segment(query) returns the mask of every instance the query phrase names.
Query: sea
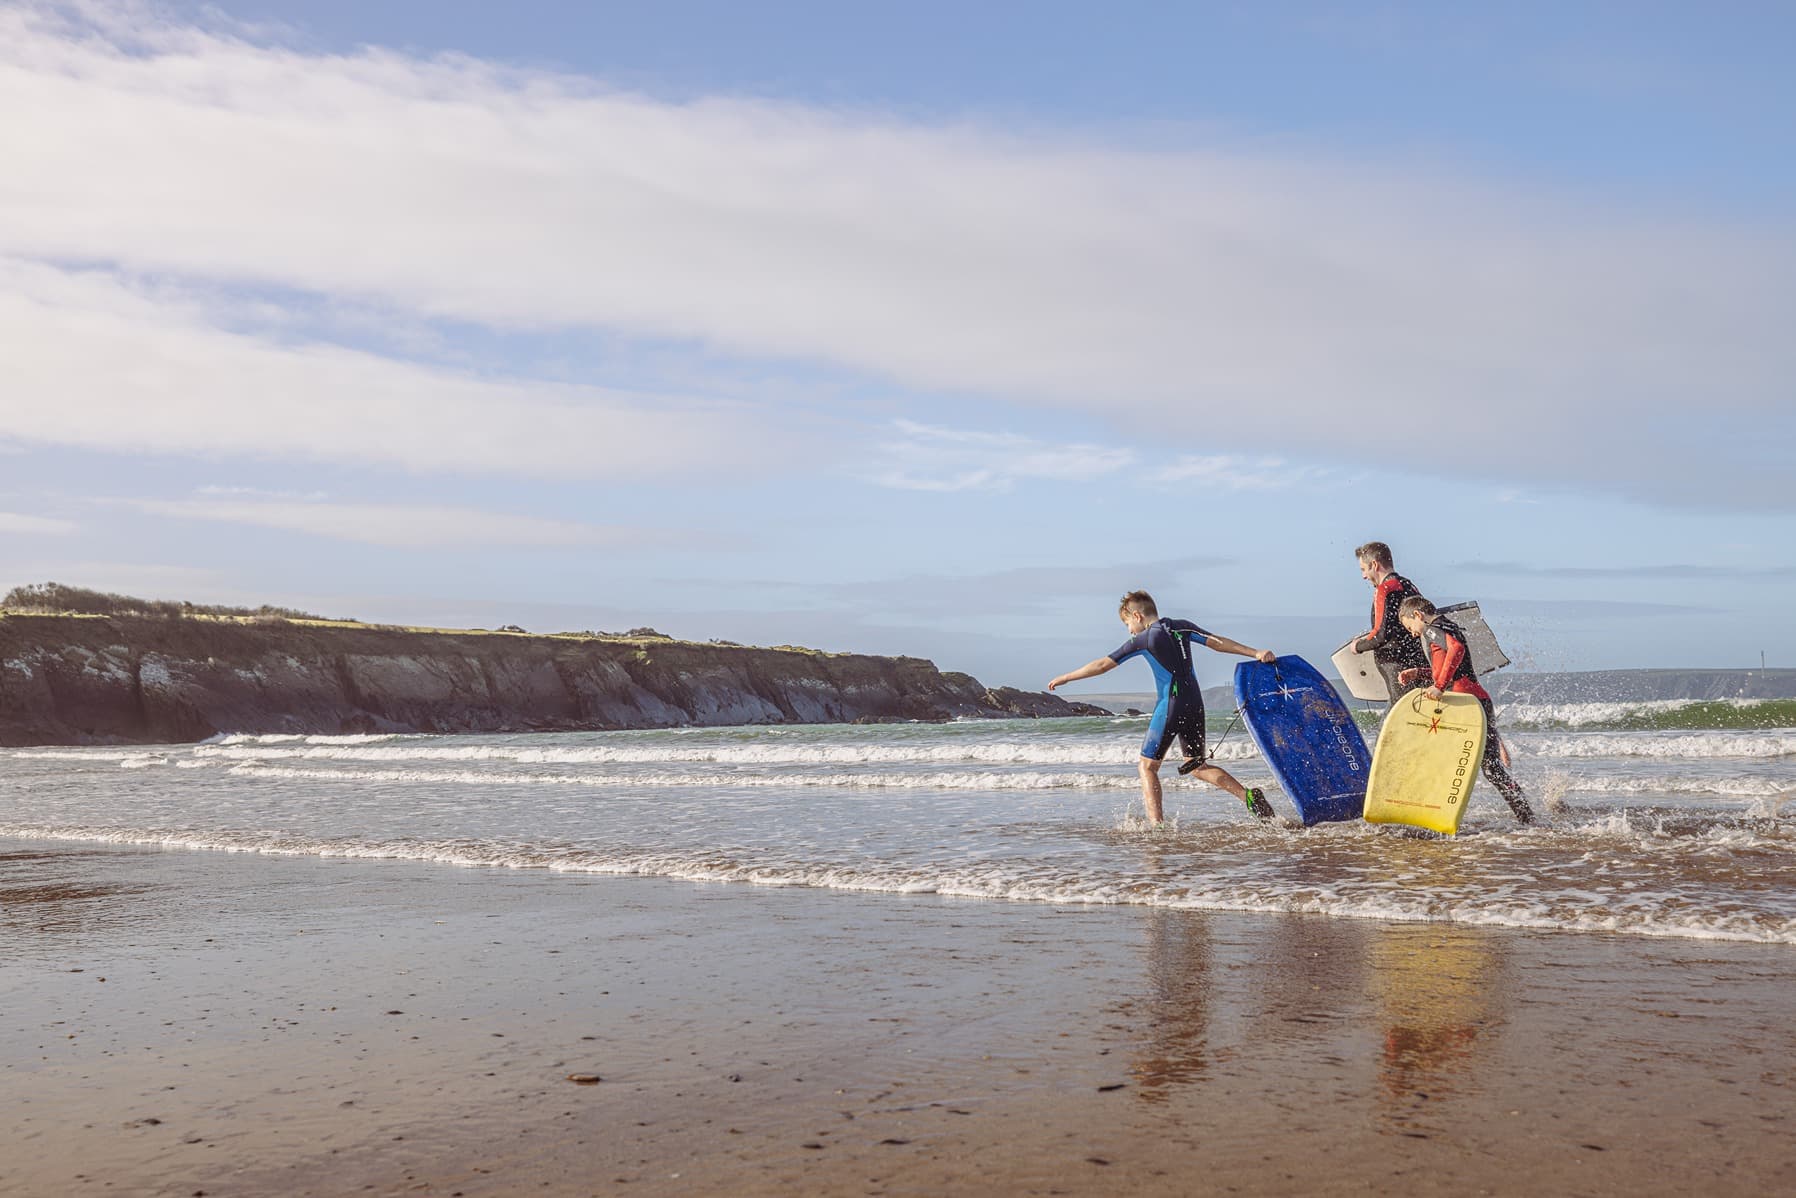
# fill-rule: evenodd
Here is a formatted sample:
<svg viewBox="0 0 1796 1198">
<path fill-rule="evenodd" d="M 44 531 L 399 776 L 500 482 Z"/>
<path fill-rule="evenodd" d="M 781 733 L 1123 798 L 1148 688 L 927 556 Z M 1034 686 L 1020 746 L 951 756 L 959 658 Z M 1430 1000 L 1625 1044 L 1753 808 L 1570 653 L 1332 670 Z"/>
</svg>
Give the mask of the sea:
<svg viewBox="0 0 1796 1198">
<path fill-rule="evenodd" d="M 1302 827 L 1232 711 L 1210 711 L 1214 758 L 1248 784 L 1265 786 L 1281 819 L 1261 824 L 1224 793 L 1166 770 L 1166 826 L 1144 825 L 1134 763 L 1147 721 L 1139 716 L 868 725 L 748 727 L 497 735 L 222 735 L 204 743 L 150 747 L 19 748 L 0 751 L 0 840 L 146 846 L 182 851 L 384 859 L 470 869 L 643 876 L 827 891 L 943 895 L 1006 903 L 1108 905 L 1308 914 L 1328 918 L 1486 925 L 1623 936 L 1796 944 L 1796 700 L 1499 705 L 1499 721 L 1543 824 L 1520 827 L 1487 783 L 1475 789 L 1460 835 L 1450 838 L 1355 822 Z M 1369 739 L 1375 738 L 1379 712 L 1357 713 Z"/>
</svg>

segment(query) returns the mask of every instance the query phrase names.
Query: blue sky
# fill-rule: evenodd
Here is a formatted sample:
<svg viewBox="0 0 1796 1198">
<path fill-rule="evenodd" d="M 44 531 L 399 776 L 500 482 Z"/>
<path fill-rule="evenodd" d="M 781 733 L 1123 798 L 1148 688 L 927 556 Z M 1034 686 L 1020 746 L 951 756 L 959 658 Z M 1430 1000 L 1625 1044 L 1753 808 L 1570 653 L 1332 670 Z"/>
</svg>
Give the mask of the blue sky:
<svg viewBox="0 0 1796 1198">
<path fill-rule="evenodd" d="M 1028 5 L 272 3 L 0 3 L 0 110 L 33 115 L 0 128 L 0 410 L 0 582 L 58 581 L 199 601 L 283 603 L 368 619 L 559 630 L 653 625 L 675 635 L 925 656 L 990 681 L 1035 687 L 1120 640 L 1114 598 L 1132 586 L 1235 638 L 1318 659 L 1363 628 L 1367 595 L 1350 551 L 1378 537 L 1431 597 L 1480 600 L 1510 655 L 1530 669 L 1796 664 L 1796 395 L 1793 93 L 1779 56 L 1796 29 L 1783 5 L 1556 5 Z"/>
</svg>

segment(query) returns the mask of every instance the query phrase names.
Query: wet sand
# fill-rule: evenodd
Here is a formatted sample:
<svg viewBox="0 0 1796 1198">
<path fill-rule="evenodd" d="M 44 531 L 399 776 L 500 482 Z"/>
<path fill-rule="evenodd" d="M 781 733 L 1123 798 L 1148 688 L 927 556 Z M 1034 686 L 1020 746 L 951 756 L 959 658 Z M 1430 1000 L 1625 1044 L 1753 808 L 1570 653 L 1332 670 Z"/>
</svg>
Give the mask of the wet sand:
<svg viewBox="0 0 1796 1198">
<path fill-rule="evenodd" d="M 1043 906 L 360 861 L 87 847 L 0 841 L 0 1194 L 673 1194 L 1642 1194 L 1791 1192 L 1796 1180 L 1796 951 L 1779 947 L 1286 916 Z"/>
</svg>

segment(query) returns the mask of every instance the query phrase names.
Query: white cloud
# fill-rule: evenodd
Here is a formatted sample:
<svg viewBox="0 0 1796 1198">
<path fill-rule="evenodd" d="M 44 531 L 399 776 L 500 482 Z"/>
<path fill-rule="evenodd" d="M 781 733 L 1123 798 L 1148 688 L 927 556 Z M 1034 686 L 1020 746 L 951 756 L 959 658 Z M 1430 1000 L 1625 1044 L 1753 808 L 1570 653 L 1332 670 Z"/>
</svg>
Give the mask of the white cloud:
<svg viewBox="0 0 1796 1198">
<path fill-rule="evenodd" d="M 230 602 L 238 600 L 218 598 L 224 583 L 222 575 L 214 569 L 156 563 L 60 559 L 16 559 L 9 562 L 0 589 L 7 590 L 17 586 L 54 581 L 69 585 L 130 594 L 145 598 L 172 598 L 204 602 Z"/>
<path fill-rule="evenodd" d="M 67 535 L 77 532 L 79 527 L 76 523 L 62 519 L 7 512 L 0 512 L 0 533 L 17 533 L 39 535 Z"/>
<path fill-rule="evenodd" d="M 1146 438 L 1174 428 L 1229 453 L 1270 445 L 1309 458 L 1432 462 L 1440 437 L 1429 410 L 1476 441 L 1460 470 L 1577 479 L 1640 495 L 1732 496 L 1788 505 L 1791 432 L 1787 388 L 1796 353 L 1781 324 L 1796 297 L 1796 256 L 1788 229 L 1717 231 L 1492 187 L 1447 186 L 1417 173 L 1215 147 L 1139 151 L 728 98 L 670 104 L 562 76 L 383 51 L 320 56 L 161 25 L 135 8 L 126 28 L 90 10 L 93 35 L 37 6 L 0 9 L 0 110 L 34 116 L 0 123 L 0 255 L 304 291 L 506 329 L 606 329 L 637 337 L 690 339 L 742 356 L 835 363 L 909 384 L 1093 411 Z M 670 463 L 666 433 L 712 417 L 667 418 L 637 402 L 441 374 L 335 350 L 230 342 L 199 323 L 87 304 L 44 311 L 46 282 L 20 284 L 16 267 L 1 286 L 34 315 L 26 340 L 65 328 L 26 390 L 5 407 L 6 424 L 73 391 L 95 417 L 41 416 L 17 436 L 81 445 L 145 435 L 148 447 L 347 455 L 420 467 L 579 470 L 578 443 L 606 430 L 613 441 L 586 469 Z M 253 439 L 228 428 L 265 391 L 292 424 Z M 920 486 L 987 487 L 1003 481 L 976 468 L 915 479 Z M 535 456 L 504 426 L 516 414 L 550 423 Z M 177 405 L 167 422 L 132 417 L 130 395 Z M 212 384 L 198 368 L 218 350 L 226 379 Z M 1700 407 L 1703 439 L 1674 434 Z M 314 397 L 307 428 L 296 427 L 301 395 Z M 380 423 L 376 436 L 350 436 L 363 416 Z"/>
<path fill-rule="evenodd" d="M 980 489 L 1006 489 L 1022 480 L 1084 482 L 1107 476 L 1131 464 L 1136 458 L 1130 450 L 1079 443 L 1057 445 L 1019 434 L 953 429 L 899 419 L 892 426 L 897 437 L 879 448 L 876 455 L 888 464 L 867 476 L 871 482 L 892 488 L 926 491 L 958 491 Z"/>
<path fill-rule="evenodd" d="M 591 387 L 478 377 L 333 346 L 282 344 L 220 330 L 206 322 L 198 304 L 164 290 L 134 286 L 110 273 L 65 270 L 0 257 L 0 371 L 8 381 L 0 397 L 0 431 L 17 440 L 101 450 L 180 452 L 319 460 L 433 470 L 569 477 L 668 473 L 775 460 L 779 453 L 740 406 L 649 397 Z"/>
<path fill-rule="evenodd" d="M 195 488 L 194 494 L 214 498 L 240 498 L 289 500 L 316 502 L 329 498 L 328 494 L 320 491 L 302 492 L 232 485 L 209 484 Z"/>
<path fill-rule="evenodd" d="M 1258 491 L 1282 489 L 1326 476 L 1329 472 L 1322 468 L 1292 465 L 1279 458 L 1255 458 L 1239 455 L 1182 455 L 1172 462 L 1151 472 L 1148 477 L 1156 483 L 1196 483 L 1240 491 Z"/>
<path fill-rule="evenodd" d="M 256 526 L 335 539 L 395 547 L 484 546 L 535 547 L 579 547 L 627 545 L 666 541 L 670 533 L 506 514 L 452 506 L 273 501 L 183 500 L 125 500 L 131 508 L 156 516 Z"/>
</svg>

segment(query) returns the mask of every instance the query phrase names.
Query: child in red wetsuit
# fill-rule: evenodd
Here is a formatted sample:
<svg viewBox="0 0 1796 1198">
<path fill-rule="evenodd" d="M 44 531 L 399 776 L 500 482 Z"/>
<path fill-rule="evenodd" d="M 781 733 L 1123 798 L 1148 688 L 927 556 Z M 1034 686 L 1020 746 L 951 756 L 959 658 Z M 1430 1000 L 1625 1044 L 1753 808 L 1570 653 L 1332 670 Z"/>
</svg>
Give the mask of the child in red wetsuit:
<svg viewBox="0 0 1796 1198">
<path fill-rule="evenodd" d="M 1426 671 L 1419 667 L 1406 668 L 1397 676 L 1401 685 L 1413 685 L 1431 674 L 1431 686 L 1426 695 L 1433 700 L 1446 690 L 1473 695 L 1480 701 L 1486 716 L 1486 740 L 1482 771 L 1508 804 L 1519 821 L 1528 825 L 1536 820 L 1520 785 L 1507 770 L 1509 755 L 1497 732 L 1493 701 L 1477 679 L 1471 663 L 1464 632 L 1453 620 L 1439 614 L 1431 602 L 1418 594 L 1403 600 L 1398 612 L 1403 625 L 1423 646 L 1431 663 Z"/>
</svg>

